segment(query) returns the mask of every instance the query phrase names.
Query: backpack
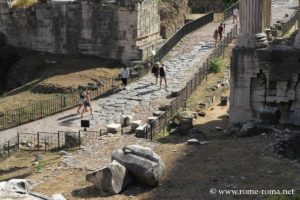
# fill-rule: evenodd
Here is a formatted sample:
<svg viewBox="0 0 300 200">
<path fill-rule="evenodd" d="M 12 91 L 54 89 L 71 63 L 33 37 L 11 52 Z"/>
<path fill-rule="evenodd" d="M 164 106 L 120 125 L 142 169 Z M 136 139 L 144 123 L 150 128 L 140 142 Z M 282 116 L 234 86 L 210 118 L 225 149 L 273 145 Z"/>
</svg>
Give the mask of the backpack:
<svg viewBox="0 0 300 200">
<path fill-rule="evenodd" d="M 217 28 L 214 32 L 213 36 L 214 38 L 218 37 L 218 30 Z"/>
<path fill-rule="evenodd" d="M 156 67 L 154 65 L 151 70 L 151 72 L 153 75 L 156 71 Z"/>
<path fill-rule="evenodd" d="M 80 94 L 79 95 L 82 100 L 84 97 L 84 91 L 80 91 Z"/>
</svg>

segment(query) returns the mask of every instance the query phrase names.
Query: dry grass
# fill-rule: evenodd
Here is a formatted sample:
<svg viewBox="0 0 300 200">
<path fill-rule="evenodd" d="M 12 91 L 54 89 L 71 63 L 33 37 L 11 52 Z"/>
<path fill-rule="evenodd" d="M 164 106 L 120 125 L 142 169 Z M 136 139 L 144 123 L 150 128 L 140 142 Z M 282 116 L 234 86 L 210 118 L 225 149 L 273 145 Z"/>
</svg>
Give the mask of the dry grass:
<svg viewBox="0 0 300 200">
<path fill-rule="evenodd" d="M 44 94 L 34 93 L 29 91 L 25 91 L 17 94 L 16 95 L 8 96 L 0 98 L 0 112 L 4 112 L 5 111 L 10 110 L 28 105 L 40 101 L 47 99 L 48 99 L 57 95 L 59 94 Z"/>
<path fill-rule="evenodd" d="M 8 158 L 2 162 L 0 164 L 0 181 L 8 180 L 14 178 L 26 178 L 42 171 L 46 166 L 59 161 L 58 157 L 56 153 L 44 152 L 35 152 L 25 151 L 21 151 L 13 154 Z M 38 154 L 42 159 L 38 161 L 40 163 L 34 167 L 33 163 L 34 163 L 37 156 Z"/>
<path fill-rule="evenodd" d="M 45 53 L 42 54 L 30 51 L 22 51 L 22 58 L 14 66 L 12 70 L 8 75 L 8 80 L 11 80 L 8 85 L 12 88 L 20 86 L 19 83 L 22 83 L 20 87 L 11 91 L 0 97 L 0 112 L 21 107 L 62 94 L 67 92 L 74 91 L 81 84 L 83 85 L 92 82 L 94 82 L 93 79 L 103 79 L 115 76 L 120 72 L 120 64 L 112 60 L 107 60 L 91 56 L 71 56 L 57 55 Z M 46 60 L 55 61 L 58 63 L 52 64 L 47 64 Z"/>
<path fill-rule="evenodd" d="M 25 8 L 30 7 L 39 2 L 37 1 L 39 0 L 14 0 L 12 1 L 10 6 L 13 8 Z"/>
<path fill-rule="evenodd" d="M 220 72 L 215 74 L 213 73 L 209 73 L 207 77 L 207 83 L 206 80 L 203 80 L 203 82 L 196 92 L 194 92 L 188 100 L 188 106 L 192 109 L 198 108 L 197 107 L 199 103 L 197 102 L 202 98 L 206 96 L 208 96 L 214 93 L 211 89 L 212 86 L 216 85 L 219 80 L 224 77 L 224 72 L 226 68 L 230 63 L 230 59 L 232 50 L 234 46 L 231 43 L 225 50 L 225 55 L 224 59 L 221 60 L 221 70 Z"/>
<path fill-rule="evenodd" d="M 191 20 L 195 20 L 205 15 L 206 14 L 191 14 L 187 16 L 186 19 Z"/>
</svg>

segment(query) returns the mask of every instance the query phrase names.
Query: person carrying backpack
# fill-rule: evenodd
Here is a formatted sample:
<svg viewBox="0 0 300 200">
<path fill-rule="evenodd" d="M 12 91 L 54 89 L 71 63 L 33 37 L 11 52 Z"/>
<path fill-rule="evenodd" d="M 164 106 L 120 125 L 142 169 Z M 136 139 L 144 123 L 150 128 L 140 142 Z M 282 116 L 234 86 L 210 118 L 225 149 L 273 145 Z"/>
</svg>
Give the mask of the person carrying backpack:
<svg viewBox="0 0 300 200">
<path fill-rule="evenodd" d="M 221 41 L 223 36 L 224 30 L 224 26 L 226 26 L 222 23 L 221 22 L 218 28 L 218 30 L 220 41 Z"/>
<path fill-rule="evenodd" d="M 166 71 L 164 67 L 164 65 L 163 63 L 159 70 L 160 80 L 160 88 L 161 90 L 162 80 L 164 80 L 165 86 L 166 89 L 167 87 L 167 82 L 166 75 Z"/>
<path fill-rule="evenodd" d="M 151 71 L 154 76 L 155 76 L 156 80 L 156 86 L 158 83 L 159 71 L 160 67 L 159 66 L 159 62 L 156 62 L 153 67 Z"/>
</svg>

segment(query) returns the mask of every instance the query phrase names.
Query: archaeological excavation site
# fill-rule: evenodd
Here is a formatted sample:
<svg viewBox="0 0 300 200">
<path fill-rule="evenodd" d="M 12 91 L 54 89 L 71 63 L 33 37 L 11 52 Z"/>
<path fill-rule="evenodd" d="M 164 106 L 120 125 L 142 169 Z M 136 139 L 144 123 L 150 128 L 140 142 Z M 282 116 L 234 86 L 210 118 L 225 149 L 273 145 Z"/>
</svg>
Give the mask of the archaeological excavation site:
<svg viewBox="0 0 300 200">
<path fill-rule="evenodd" d="M 75 0 L 0 0 L 0 200 L 132 200 L 231 200 L 235 199 L 276 200 L 300 200 L 300 0 Z"/>
</svg>

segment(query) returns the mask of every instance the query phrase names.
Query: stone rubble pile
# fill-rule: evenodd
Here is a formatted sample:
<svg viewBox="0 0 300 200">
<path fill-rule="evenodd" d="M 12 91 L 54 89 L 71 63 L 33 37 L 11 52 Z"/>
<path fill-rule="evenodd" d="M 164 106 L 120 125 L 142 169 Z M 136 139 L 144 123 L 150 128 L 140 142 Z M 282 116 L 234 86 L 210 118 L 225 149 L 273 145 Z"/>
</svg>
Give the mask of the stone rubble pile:
<svg viewBox="0 0 300 200">
<path fill-rule="evenodd" d="M 293 132 L 285 130 L 286 131 L 280 131 L 276 133 L 276 140 L 274 144 L 273 145 L 273 153 L 275 153 L 283 156 L 292 158 L 293 157 L 299 157 L 300 155 L 300 132 Z"/>
<path fill-rule="evenodd" d="M 142 184 L 147 186 L 154 187 L 158 185 L 161 178 L 164 174 L 166 169 L 165 165 L 162 159 L 150 148 L 137 145 L 130 145 L 124 147 L 120 149 L 115 150 L 112 154 L 112 163 L 105 167 L 95 171 L 86 175 L 86 180 L 94 184 L 98 188 L 106 192 L 113 194 L 117 194 L 124 190 L 128 185 L 134 181 L 137 181 Z"/>
<path fill-rule="evenodd" d="M 14 200 L 18 199 L 19 200 L 67 200 L 60 194 L 56 194 L 50 197 L 45 195 L 40 194 L 31 192 L 31 190 L 29 182 L 25 179 L 10 179 L 12 180 L 0 182 L 0 199 L 3 200 Z"/>
</svg>

